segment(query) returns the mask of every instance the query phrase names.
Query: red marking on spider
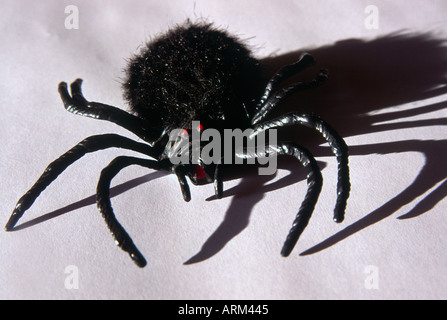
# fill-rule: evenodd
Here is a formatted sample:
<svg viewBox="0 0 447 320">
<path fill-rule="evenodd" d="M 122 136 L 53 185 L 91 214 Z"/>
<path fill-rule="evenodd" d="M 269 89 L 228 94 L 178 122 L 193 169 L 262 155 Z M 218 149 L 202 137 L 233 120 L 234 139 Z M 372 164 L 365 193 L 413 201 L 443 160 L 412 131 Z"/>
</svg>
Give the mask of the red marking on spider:
<svg viewBox="0 0 447 320">
<path fill-rule="evenodd" d="M 197 180 L 201 180 L 206 178 L 206 173 L 204 169 L 198 165 L 195 165 L 195 177 Z"/>
</svg>

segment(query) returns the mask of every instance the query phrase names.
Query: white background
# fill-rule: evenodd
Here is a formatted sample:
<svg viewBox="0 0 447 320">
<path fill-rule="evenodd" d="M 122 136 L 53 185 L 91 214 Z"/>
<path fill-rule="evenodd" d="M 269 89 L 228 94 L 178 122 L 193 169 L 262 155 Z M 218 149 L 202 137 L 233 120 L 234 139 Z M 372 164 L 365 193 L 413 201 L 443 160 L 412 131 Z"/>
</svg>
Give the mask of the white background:
<svg viewBox="0 0 447 320">
<path fill-rule="evenodd" d="M 447 2 L 443 0 L 391 1 L 260 1 L 185 1 L 45 1 L 3 0 L 1 5 L 0 96 L 0 136 L 2 140 L 0 168 L 0 224 L 4 226 L 19 197 L 28 190 L 50 162 L 88 135 L 111 132 L 134 137 L 114 124 L 76 116 L 65 111 L 57 92 L 57 83 L 81 77 L 86 98 L 126 108 L 120 88 L 126 61 L 145 41 L 187 19 L 204 19 L 243 38 L 270 73 L 280 66 L 294 61 L 305 48 L 317 58 L 319 67 L 330 68 L 330 80 L 324 87 L 291 98 L 284 110 L 310 110 L 319 113 L 343 135 L 350 147 L 352 189 L 344 223 L 331 222 L 336 190 L 336 163 L 325 145 L 312 137 L 296 136 L 295 140 L 315 152 L 322 168 L 324 187 L 312 219 L 290 257 L 281 258 L 280 249 L 306 191 L 306 184 L 301 166 L 297 164 L 278 171 L 276 177 L 260 177 L 252 173 L 225 183 L 225 198 L 218 201 L 206 201 L 213 193 L 213 186 L 192 187 L 192 202 L 184 203 L 176 178 L 134 167 L 123 170 L 115 179 L 112 203 L 117 216 L 148 261 L 147 267 L 141 270 L 115 245 L 95 205 L 95 190 L 100 171 L 116 156 L 130 153 L 114 149 L 87 155 L 66 170 L 38 199 L 18 224 L 19 230 L 0 233 L 0 298 L 96 299 L 100 298 L 161 299 L 447 299 L 446 248 L 447 139 L 446 50 L 442 41 L 447 38 Z M 74 4 L 79 10 L 79 30 L 65 29 L 65 8 Z M 365 22 L 370 14 L 364 10 L 371 3 L 379 10 L 378 29 L 366 28 Z M 78 288 L 67 288 L 74 270 L 78 275 Z M 315 67 L 306 76 L 316 73 Z"/>
</svg>

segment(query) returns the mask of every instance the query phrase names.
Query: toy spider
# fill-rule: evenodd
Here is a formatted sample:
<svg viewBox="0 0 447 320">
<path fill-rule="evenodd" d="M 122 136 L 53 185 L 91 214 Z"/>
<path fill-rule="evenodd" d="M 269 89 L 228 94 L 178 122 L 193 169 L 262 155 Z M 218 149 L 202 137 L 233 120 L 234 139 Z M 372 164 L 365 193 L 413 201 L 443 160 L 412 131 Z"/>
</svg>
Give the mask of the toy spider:
<svg viewBox="0 0 447 320">
<path fill-rule="evenodd" d="M 175 128 L 191 129 L 192 120 L 198 120 L 205 128 L 252 128 L 255 136 L 270 129 L 294 125 L 303 125 L 319 131 L 329 144 L 338 161 L 338 175 L 337 198 L 333 220 L 340 223 L 344 218 L 344 213 L 350 189 L 347 146 L 342 138 L 326 123 L 317 116 L 307 113 L 289 113 L 267 121 L 267 116 L 281 102 L 293 93 L 321 85 L 327 79 L 327 71 L 321 70 L 311 82 L 300 82 L 278 89 L 280 83 L 315 63 L 314 59 L 308 54 L 303 54 L 297 62 L 283 67 L 264 85 L 262 78 L 260 64 L 238 40 L 230 36 L 224 31 L 213 29 L 210 24 L 194 24 L 189 22 L 171 30 L 145 46 L 140 53 L 130 60 L 124 85 L 124 97 L 129 101 L 132 113 L 104 104 L 85 100 L 81 90 L 82 80 L 78 79 L 71 84 L 71 96 L 65 82 L 61 82 L 58 89 L 65 108 L 70 112 L 84 116 L 113 122 L 133 133 L 145 142 L 139 142 L 114 134 L 93 135 L 83 140 L 50 164 L 28 192 L 20 198 L 5 228 L 10 231 L 44 189 L 70 165 L 88 153 L 113 147 L 135 151 L 153 159 L 124 156 L 117 157 L 101 172 L 97 188 L 97 205 L 118 246 L 130 255 L 131 259 L 140 267 L 146 266 L 146 260 L 134 244 L 131 238 L 115 217 L 110 201 L 109 192 L 111 181 L 121 169 L 131 165 L 137 165 L 156 170 L 164 170 L 175 174 L 179 181 L 184 200 L 190 201 L 190 192 L 186 177 L 195 185 L 199 185 L 213 182 L 217 199 L 223 196 L 223 185 L 220 164 L 173 164 L 167 155 L 172 152 L 172 145 L 168 139 L 169 133 Z M 282 256 L 288 256 L 308 223 L 322 187 L 322 177 L 318 166 L 311 153 L 298 144 L 281 142 L 276 145 L 266 146 L 268 152 L 295 157 L 306 168 L 308 190 L 281 251 Z M 235 157 L 248 158 L 257 157 L 257 153 L 236 153 Z"/>
</svg>

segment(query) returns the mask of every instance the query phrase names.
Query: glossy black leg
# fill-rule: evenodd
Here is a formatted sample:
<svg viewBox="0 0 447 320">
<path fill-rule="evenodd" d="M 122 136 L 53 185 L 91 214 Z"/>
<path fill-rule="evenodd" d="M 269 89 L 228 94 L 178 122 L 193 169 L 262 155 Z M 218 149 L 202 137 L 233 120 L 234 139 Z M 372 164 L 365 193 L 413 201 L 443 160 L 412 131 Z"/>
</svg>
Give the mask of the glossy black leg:
<svg viewBox="0 0 447 320">
<path fill-rule="evenodd" d="M 176 175 L 178 179 L 180 187 L 181 187 L 182 195 L 185 201 L 188 202 L 191 200 L 191 194 L 189 186 L 186 179 L 186 175 L 184 171 L 184 167 L 180 166 L 176 166 L 178 167 L 174 168 L 174 172 Z"/>
<path fill-rule="evenodd" d="M 350 191 L 350 182 L 348 160 L 348 148 L 342 137 L 332 128 L 320 118 L 317 116 L 310 114 L 289 113 L 272 120 L 261 123 L 254 127 L 254 135 L 266 130 L 274 128 L 279 128 L 294 125 L 303 125 L 319 131 L 328 143 L 337 159 L 338 167 L 337 198 L 333 220 L 338 223 L 344 220 L 345 211 Z"/>
<path fill-rule="evenodd" d="M 282 256 L 288 256 L 293 249 L 302 233 L 307 226 L 313 212 L 322 188 L 322 178 L 320 170 L 316 161 L 310 152 L 303 147 L 293 143 L 279 143 L 275 146 L 266 146 L 265 151 L 271 157 L 283 155 L 291 156 L 299 160 L 305 169 L 307 176 L 307 184 L 308 188 L 304 199 L 294 220 L 291 228 L 283 245 L 281 252 Z M 241 152 L 235 155 L 244 159 L 263 156 L 253 152 Z"/>
<path fill-rule="evenodd" d="M 128 130 L 147 142 L 152 146 L 162 138 L 165 132 L 163 129 L 155 126 L 152 127 L 141 119 L 121 109 L 108 105 L 96 102 L 90 102 L 83 96 L 81 88 L 82 83 L 82 79 L 76 79 L 70 86 L 72 96 L 68 92 L 66 82 L 60 82 L 58 90 L 66 110 L 72 113 L 96 119 L 104 120 L 112 122 Z"/>
<path fill-rule="evenodd" d="M 311 55 L 307 53 L 303 53 L 300 57 L 298 61 L 289 65 L 284 66 L 278 71 L 274 75 L 269 81 L 266 86 L 265 91 L 258 104 L 258 110 L 260 109 L 280 83 L 290 77 L 298 73 L 315 64 L 315 59 Z"/>
<path fill-rule="evenodd" d="M 317 75 L 312 81 L 308 82 L 302 82 L 294 83 L 279 90 L 270 95 L 268 99 L 260 106 L 258 110 L 253 116 L 251 120 L 251 124 L 255 125 L 266 119 L 266 118 L 271 111 L 274 110 L 279 103 L 287 98 L 291 95 L 297 92 L 311 89 L 322 85 L 327 79 L 328 75 L 328 71 L 325 69 L 321 69 Z"/>
<path fill-rule="evenodd" d="M 220 164 L 216 164 L 214 175 L 214 185 L 215 195 L 217 199 L 221 199 L 223 196 L 223 180 L 221 172 L 221 166 Z"/>
<path fill-rule="evenodd" d="M 139 267 L 143 267 L 146 265 L 146 261 L 144 257 L 137 248 L 129 235 L 118 221 L 116 218 L 111 205 L 110 196 L 110 184 L 112 179 L 124 168 L 131 165 L 138 165 L 152 169 L 158 170 L 163 169 L 157 161 L 132 157 L 122 156 L 114 159 L 107 167 L 102 170 L 97 187 L 97 206 L 115 240 L 115 243 L 123 250 L 128 253 L 131 258 Z"/>
<path fill-rule="evenodd" d="M 14 210 L 5 227 L 7 231 L 12 230 L 16 224 L 23 215 L 25 211 L 29 209 L 36 199 L 46 187 L 52 183 L 66 168 L 86 154 L 89 153 L 113 147 L 127 149 L 142 153 L 151 156 L 153 151 L 149 145 L 143 143 L 139 143 L 127 138 L 114 134 L 103 134 L 89 137 L 83 140 L 50 164 L 47 167 L 41 176 L 34 184 L 19 200 L 16 205 Z"/>
</svg>

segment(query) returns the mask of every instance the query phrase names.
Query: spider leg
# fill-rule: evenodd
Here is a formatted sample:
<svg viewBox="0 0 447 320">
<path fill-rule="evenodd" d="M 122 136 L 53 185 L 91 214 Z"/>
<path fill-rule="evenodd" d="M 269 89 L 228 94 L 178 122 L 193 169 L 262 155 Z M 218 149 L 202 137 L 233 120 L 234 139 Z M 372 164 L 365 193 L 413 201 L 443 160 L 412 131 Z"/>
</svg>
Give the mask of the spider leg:
<svg viewBox="0 0 447 320">
<path fill-rule="evenodd" d="M 124 148 L 145 154 L 150 156 L 154 156 L 152 148 L 146 144 L 137 142 L 125 137 L 114 134 L 105 134 L 103 135 L 97 135 L 89 137 L 83 140 L 50 164 L 47 167 L 43 173 L 30 189 L 20 198 L 16 205 L 14 210 L 5 227 L 6 231 L 12 230 L 16 224 L 23 215 L 25 211 L 29 209 L 36 199 L 46 187 L 52 183 L 66 168 L 86 154 L 111 147 Z"/>
<path fill-rule="evenodd" d="M 290 113 L 272 120 L 261 123 L 255 126 L 253 136 L 268 129 L 281 127 L 300 124 L 315 129 L 321 133 L 328 143 L 337 159 L 338 167 L 337 198 L 334 213 L 334 221 L 338 223 L 343 221 L 348 198 L 350 191 L 350 185 L 348 159 L 348 148 L 342 137 L 332 128 L 319 117 L 311 114 L 304 113 L 300 114 L 296 113 Z"/>
<path fill-rule="evenodd" d="M 223 182 L 220 169 L 220 164 L 216 164 L 214 175 L 214 186 L 215 194 L 217 199 L 221 199 L 223 196 Z"/>
<path fill-rule="evenodd" d="M 128 253 L 131 258 L 139 267 L 143 267 L 146 265 L 146 261 L 144 257 L 137 248 L 129 235 L 117 220 L 112 208 L 110 198 L 110 188 L 111 180 L 124 168 L 131 165 L 138 165 L 152 169 L 158 170 L 163 169 L 159 162 L 152 160 L 138 158 L 125 156 L 121 156 L 116 158 L 106 167 L 102 170 L 97 187 L 97 206 L 115 240 L 115 243 L 124 251 Z"/>
<path fill-rule="evenodd" d="M 308 187 L 306 195 L 294 220 L 291 228 L 282 247 L 281 254 L 286 257 L 290 254 L 302 233 L 307 226 L 313 212 L 322 188 L 323 179 L 317 163 L 315 159 L 309 151 L 303 147 L 293 143 L 281 143 L 276 146 L 266 146 L 266 153 L 275 153 L 278 155 L 285 155 L 292 156 L 299 160 L 307 172 L 307 183 Z M 236 153 L 237 156 L 245 158 L 250 157 L 255 157 L 260 156 L 254 152 L 245 154 Z"/>
<path fill-rule="evenodd" d="M 183 169 L 184 167 L 180 165 L 181 166 L 176 166 L 174 169 L 174 173 L 175 173 L 178 179 L 181 189 L 183 197 L 186 202 L 189 202 L 191 199 L 191 195 L 189 186 L 187 182 L 185 173 Z"/>
<path fill-rule="evenodd" d="M 312 81 L 308 82 L 300 82 L 292 84 L 276 92 L 271 96 L 259 107 L 257 111 L 254 115 L 251 120 L 251 124 L 253 125 L 257 124 L 265 119 L 270 112 L 282 101 L 294 93 L 301 90 L 307 90 L 322 85 L 327 79 L 328 75 L 328 71 L 325 69 L 321 69 L 317 75 Z"/>
<path fill-rule="evenodd" d="M 112 122 L 130 131 L 153 146 L 165 135 L 165 131 L 160 128 L 153 128 L 147 129 L 148 125 L 142 119 L 116 107 L 96 102 L 90 102 L 83 96 L 81 88 L 82 83 L 82 79 L 77 79 L 70 85 L 71 93 L 71 97 L 67 89 L 67 85 L 64 81 L 59 84 L 58 90 L 66 110 L 72 113 L 92 118 L 104 120 Z"/>
<path fill-rule="evenodd" d="M 311 55 L 307 53 L 303 53 L 300 57 L 298 61 L 289 65 L 284 66 L 278 71 L 274 75 L 269 81 L 266 86 L 265 91 L 259 102 L 257 106 L 257 112 L 265 102 L 270 96 L 272 92 L 281 82 L 294 75 L 315 64 L 315 59 Z"/>
</svg>

